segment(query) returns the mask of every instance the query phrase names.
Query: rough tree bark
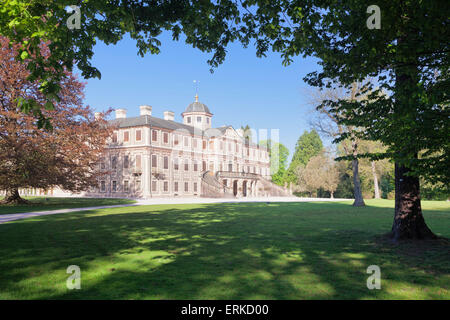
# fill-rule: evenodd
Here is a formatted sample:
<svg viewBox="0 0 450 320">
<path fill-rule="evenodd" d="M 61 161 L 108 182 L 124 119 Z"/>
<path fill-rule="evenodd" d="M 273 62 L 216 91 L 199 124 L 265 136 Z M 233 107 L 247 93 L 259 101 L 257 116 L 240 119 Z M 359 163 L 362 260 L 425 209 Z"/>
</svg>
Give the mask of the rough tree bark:
<svg viewBox="0 0 450 320">
<path fill-rule="evenodd" d="M 26 204 L 30 203 L 26 200 L 20 197 L 19 193 L 18 188 L 13 188 L 6 190 L 6 194 L 5 197 L 0 203 L 5 204 Z"/>
<path fill-rule="evenodd" d="M 391 237 L 396 241 L 406 239 L 436 239 L 436 237 L 426 224 L 422 213 L 421 206 L 419 177 L 409 176 L 405 174 L 409 171 L 407 167 L 395 164 L 395 211 L 394 220 L 391 233 Z"/>
<path fill-rule="evenodd" d="M 354 201 L 353 206 L 365 206 L 364 200 L 363 200 L 361 187 L 359 173 L 359 163 L 358 159 L 354 159 L 353 161 L 352 159 L 353 178 L 354 190 L 354 196 L 355 200 Z"/>
<path fill-rule="evenodd" d="M 375 199 L 379 199 L 381 198 L 380 195 L 378 180 L 376 172 L 375 161 L 371 161 L 372 173 L 373 174 L 374 186 Z"/>
<path fill-rule="evenodd" d="M 426 224 L 422 214 L 420 194 L 420 186 L 419 177 L 407 174 L 412 172 L 406 165 L 395 162 L 395 210 L 391 236 L 396 241 L 406 239 L 436 239 L 436 237 Z M 400 121 L 401 126 L 403 119 L 413 112 L 417 112 L 417 106 L 419 105 L 418 96 L 415 91 L 420 80 L 418 73 L 416 56 L 413 54 L 410 61 L 401 63 L 395 71 L 396 77 L 395 89 L 396 103 L 394 107 L 394 113 Z M 415 144 L 410 144 L 402 146 L 405 150 L 404 158 L 417 159 L 418 155 L 418 150 L 412 151 Z M 402 45 L 407 42 L 408 38 L 406 33 L 398 39 L 399 49 L 407 51 L 411 49 L 410 45 L 404 46 Z"/>
</svg>

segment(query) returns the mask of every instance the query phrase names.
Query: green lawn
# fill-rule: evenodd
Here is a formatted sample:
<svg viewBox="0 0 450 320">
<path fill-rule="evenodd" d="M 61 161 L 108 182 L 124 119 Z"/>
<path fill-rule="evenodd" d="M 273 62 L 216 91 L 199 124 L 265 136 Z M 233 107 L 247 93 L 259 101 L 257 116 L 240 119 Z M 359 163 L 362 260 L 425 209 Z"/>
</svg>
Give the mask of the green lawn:
<svg viewBox="0 0 450 320">
<path fill-rule="evenodd" d="M 394 245 L 379 236 L 390 229 L 393 217 L 393 200 L 369 200 L 366 208 L 353 208 L 350 202 L 328 203 L 243 203 L 188 205 L 160 205 L 107 209 L 38 217 L 0 224 L 0 299 L 450 299 L 450 244 L 443 240 L 418 244 L 408 243 Z M 450 239 L 450 203 L 423 201 L 426 222 L 436 234 Z M 66 268 L 70 265 L 81 266 L 81 290 L 67 290 L 66 285 Z M 381 290 L 368 290 L 366 286 L 367 275 L 366 270 L 369 265 L 378 265 L 381 269 Z"/>
<path fill-rule="evenodd" d="M 41 196 L 39 197 L 23 197 L 31 202 L 31 204 L 25 205 L 4 205 L 0 204 L 0 214 L 6 214 L 30 212 L 38 211 L 53 210 L 96 206 L 115 205 L 135 203 L 135 200 L 114 198 L 77 198 L 49 197 Z M 4 197 L 0 197 L 1 200 Z"/>
</svg>

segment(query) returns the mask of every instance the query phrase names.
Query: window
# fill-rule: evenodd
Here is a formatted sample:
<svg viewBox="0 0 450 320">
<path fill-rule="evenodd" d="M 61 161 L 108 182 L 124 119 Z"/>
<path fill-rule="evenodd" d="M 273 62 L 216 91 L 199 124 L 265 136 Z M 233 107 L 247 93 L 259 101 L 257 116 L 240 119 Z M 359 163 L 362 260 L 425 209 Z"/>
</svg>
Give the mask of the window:
<svg viewBox="0 0 450 320">
<path fill-rule="evenodd" d="M 129 192 L 129 182 L 130 181 L 126 180 L 124 182 L 124 192 Z"/>
<path fill-rule="evenodd" d="M 206 161 L 202 161 L 202 171 L 206 171 Z"/>
<path fill-rule="evenodd" d="M 157 190 L 157 181 L 152 181 L 152 192 L 156 192 Z"/>
<path fill-rule="evenodd" d="M 193 139 L 193 148 L 197 148 L 197 139 Z"/>
<path fill-rule="evenodd" d="M 116 156 L 113 156 L 111 159 L 111 167 L 112 169 L 116 169 L 117 167 L 117 160 Z"/>
<path fill-rule="evenodd" d="M 152 141 L 157 141 L 157 131 L 156 130 L 152 130 Z"/>
<path fill-rule="evenodd" d="M 223 150 L 223 141 L 220 141 L 220 150 Z"/>
<path fill-rule="evenodd" d="M 189 164 L 188 159 L 185 159 L 184 164 L 184 170 L 187 171 L 189 170 Z"/>
<path fill-rule="evenodd" d="M 227 186 L 227 181 L 225 178 L 223 181 L 223 186 L 227 187 L 225 186 Z"/>
<path fill-rule="evenodd" d="M 117 182 L 116 181 L 112 181 L 112 191 L 115 192 L 117 191 Z"/>
<path fill-rule="evenodd" d="M 100 160 L 100 167 L 101 169 L 105 169 L 106 165 L 105 167 L 105 160 L 106 159 L 102 158 Z"/>
<path fill-rule="evenodd" d="M 141 130 L 136 130 L 136 141 L 141 141 Z"/>
<path fill-rule="evenodd" d="M 235 149 L 237 154 L 239 151 L 239 146 L 236 142 Z"/>
<path fill-rule="evenodd" d="M 166 143 L 167 145 L 169 138 L 169 136 L 167 132 L 164 132 L 163 135 L 163 139 L 164 143 Z"/>
<path fill-rule="evenodd" d="M 214 141 L 212 140 L 210 141 L 209 142 L 209 148 L 210 150 L 214 150 Z"/>
<path fill-rule="evenodd" d="M 209 125 L 210 120 L 207 116 L 206 121 Z"/>
<path fill-rule="evenodd" d="M 197 192 L 197 184 L 195 181 L 193 184 L 193 191 L 196 192 Z"/>
<path fill-rule="evenodd" d="M 197 161 L 194 161 L 193 168 L 194 171 L 198 171 L 198 166 Z"/>
<path fill-rule="evenodd" d="M 135 186 L 137 191 L 140 191 L 141 187 L 141 181 L 140 180 L 136 180 Z"/>
<path fill-rule="evenodd" d="M 201 123 L 202 121 L 201 117 L 197 117 L 197 123 Z"/>
<path fill-rule="evenodd" d="M 106 190 L 106 188 L 105 181 L 100 181 L 100 190 L 101 192 L 105 192 Z"/>
<path fill-rule="evenodd" d="M 212 162 L 211 161 L 209 165 L 209 169 L 212 173 L 214 170 L 214 163 Z"/>
<path fill-rule="evenodd" d="M 136 169 L 141 169 L 141 155 L 136 155 L 136 159 L 135 163 Z"/>
<path fill-rule="evenodd" d="M 178 135 L 174 135 L 174 145 L 178 145 L 179 143 L 179 139 Z"/>
<path fill-rule="evenodd" d="M 184 137 L 184 146 L 188 147 L 189 145 L 189 138 L 188 137 Z"/>
<path fill-rule="evenodd" d="M 168 181 L 164 181 L 163 186 L 163 190 L 164 192 L 168 192 Z"/>
<path fill-rule="evenodd" d="M 164 169 L 168 169 L 168 156 L 164 156 Z"/>
<path fill-rule="evenodd" d="M 178 182 L 174 182 L 174 192 L 178 192 Z"/>
<path fill-rule="evenodd" d="M 129 140 L 129 131 L 125 131 L 124 134 L 124 142 L 128 142 Z"/>
<path fill-rule="evenodd" d="M 174 170 L 178 170 L 179 168 L 179 162 L 178 158 L 174 158 Z"/>
<path fill-rule="evenodd" d="M 118 137 L 117 133 L 115 132 L 114 132 L 112 137 L 112 141 L 113 143 L 117 143 Z"/>
<path fill-rule="evenodd" d="M 203 142 L 202 145 L 203 149 L 206 149 L 206 141 L 205 140 L 201 141 Z"/>
<path fill-rule="evenodd" d="M 157 168 L 157 155 L 152 155 L 152 166 L 153 168 Z"/>
<path fill-rule="evenodd" d="M 187 117 L 187 123 L 191 123 L 191 117 Z"/>
<path fill-rule="evenodd" d="M 230 171 L 232 171 L 232 166 L 233 168 L 232 163 L 229 163 L 228 166 L 228 171 L 232 172 Z"/>
<path fill-rule="evenodd" d="M 184 192 L 188 192 L 189 190 L 189 184 L 190 183 L 186 182 L 184 184 Z"/>
<path fill-rule="evenodd" d="M 124 159 L 123 166 L 126 170 L 127 169 L 129 168 L 129 157 L 128 155 L 124 155 Z"/>
</svg>

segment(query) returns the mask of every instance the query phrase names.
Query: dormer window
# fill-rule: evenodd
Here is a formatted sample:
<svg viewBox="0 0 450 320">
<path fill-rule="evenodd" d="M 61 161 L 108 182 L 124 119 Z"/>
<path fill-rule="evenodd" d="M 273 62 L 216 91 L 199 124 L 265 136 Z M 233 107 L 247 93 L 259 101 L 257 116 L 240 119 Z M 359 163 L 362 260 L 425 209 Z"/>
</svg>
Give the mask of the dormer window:
<svg viewBox="0 0 450 320">
<path fill-rule="evenodd" d="M 191 117 L 187 117 L 187 123 L 191 123 Z"/>
<path fill-rule="evenodd" d="M 202 121 L 201 117 L 197 117 L 197 123 L 201 123 Z"/>
</svg>

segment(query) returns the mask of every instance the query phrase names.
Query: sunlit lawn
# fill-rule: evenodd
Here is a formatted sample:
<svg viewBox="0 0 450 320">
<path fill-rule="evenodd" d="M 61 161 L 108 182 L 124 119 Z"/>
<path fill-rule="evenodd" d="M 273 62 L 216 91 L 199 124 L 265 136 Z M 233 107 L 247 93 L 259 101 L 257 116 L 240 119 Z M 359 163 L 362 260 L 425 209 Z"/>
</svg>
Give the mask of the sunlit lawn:
<svg viewBox="0 0 450 320">
<path fill-rule="evenodd" d="M 393 202 L 385 200 L 377 201 L 373 200 L 364 208 L 353 208 L 351 202 L 331 203 L 242 203 L 191 205 L 160 205 L 107 209 L 32 218 L 0 224 L 0 299 L 377 299 L 450 299 L 450 245 L 442 240 L 433 243 L 393 245 L 380 236 L 390 230 L 393 217 Z M 450 204 L 446 202 L 425 202 L 423 204 L 426 221 L 436 234 L 450 239 Z M 68 290 L 66 286 L 68 265 L 78 265 L 81 269 L 81 290 Z M 381 269 L 381 290 L 367 290 L 368 265 L 378 265 Z"/>
<path fill-rule="evenodd" d="M 4 214 L 19 213 L 39 211 L 52 210 L 87 207 L 112 205 L 127 204 L 134 203 L 135 200 L 114 198 L 85 198 L 55 197 L 35 196 L 23 198 L 31 202 L 30 204 L 24 205 L 6 205 L 0 204 L 0 214 Z M 0 196 L 0 200 L 4 197 Z"/>
</svg>

